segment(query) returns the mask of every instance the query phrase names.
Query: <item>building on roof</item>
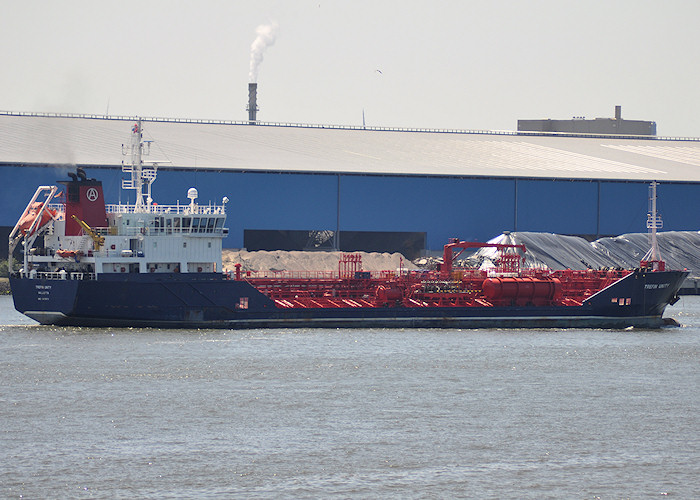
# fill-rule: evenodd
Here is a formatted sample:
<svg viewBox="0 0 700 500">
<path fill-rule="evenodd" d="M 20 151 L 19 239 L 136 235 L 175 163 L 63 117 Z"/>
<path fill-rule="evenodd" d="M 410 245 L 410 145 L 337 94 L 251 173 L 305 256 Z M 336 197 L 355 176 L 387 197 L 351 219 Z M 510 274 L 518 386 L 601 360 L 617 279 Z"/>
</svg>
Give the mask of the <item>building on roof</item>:
<svg viewBox="0 0 700 500">
<path fill-rule="evenodd" d="M 615 118 L 596 118 L 592 120 L 581 117 L 575 117 L 570 120 L 537 119 L 533 120 L 518 120 L 518 131 L 551 132 L 559 132 L 577 134 L 635 135 L 656 136 L 656 123 L 652 121 L 628 120 L 622 118 L 621 106 L 615 106 Z"/>
<path fill-rule="evenodd" d="M 649 181 L 658 180 L 659 205 L 665 230 L 698 230 L 700 226 L 700 139 L 617 135 L 405 129 L 211 121 L 141 118 L 145 139 L 152 140 L 149 160 L 158 163 L 158 178 L 153 187 L 153 198 L 158 204 L 187 203 L 187 189 L 197 187 L 201 202 L 229 197 L 226 247 L 257 249 L 320 247 L 334 244 L 343 250 L 403 250 L 410 254 L 440 249 L 450 236 L 468 240 L 487 240 L 505 231 L 539 231 L 593 237 L 645 231 Z M 123 201 L 134 192 L 121 191 L 122 144 L 127 144 L 134 117 L 5 113 L 0 113 L 0 181 L 5 186 L 0 221 L 5 230 L 13 226 L 37 186 L 62 180 L 78 165 L 103 181 L 107 200 Z"/>
</svg>

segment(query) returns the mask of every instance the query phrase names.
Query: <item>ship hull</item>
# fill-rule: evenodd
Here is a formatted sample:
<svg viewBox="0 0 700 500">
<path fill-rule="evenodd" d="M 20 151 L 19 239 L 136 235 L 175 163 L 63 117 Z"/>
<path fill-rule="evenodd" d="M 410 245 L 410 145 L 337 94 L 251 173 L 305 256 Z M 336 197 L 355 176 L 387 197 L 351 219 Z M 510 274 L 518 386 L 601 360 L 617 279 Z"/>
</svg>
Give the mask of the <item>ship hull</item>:
<svg viewBox="0 0 700 500">
<path fill-rule="evenodd" d="M 348 328 L 364 327 L 417 328 L 658 328 L 668 323 L 662 317 L 666 306 L 673 301 L 687 273 L 682 271 L 647 272 L 635 271 L 587 299 L 579 306 L 415 307 L 281 308 L 246 281 L 229 280 L 218 274 L 127 274 L 103 275 L 97 280 L 47 280 L 10 277 L 16 309 L 43 324 L 106 327 L 214 328 L 238 329 L 299 327 Z"/>
</svg>

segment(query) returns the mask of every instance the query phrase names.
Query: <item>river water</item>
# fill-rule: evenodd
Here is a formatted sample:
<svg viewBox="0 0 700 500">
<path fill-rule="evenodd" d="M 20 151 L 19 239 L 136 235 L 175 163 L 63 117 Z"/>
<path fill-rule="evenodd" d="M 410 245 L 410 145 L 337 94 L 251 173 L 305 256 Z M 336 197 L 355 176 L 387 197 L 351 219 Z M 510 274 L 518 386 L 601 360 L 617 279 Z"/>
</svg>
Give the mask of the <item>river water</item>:
<svg viewBox="0 0 700 500">
<path fill-rule="evenodd" d="M 602 498 L 700 498 L 700 297 L 685 297 L 666 312 L 685 326 L 654 331 L 552 330 L 313 330 L 187 331 L 148 329 L 99 329 L 43 327 L 13 311 L 11 297 L 0 297 L 0 451 L 0 498 L 368 498 Z"/>
</svg>

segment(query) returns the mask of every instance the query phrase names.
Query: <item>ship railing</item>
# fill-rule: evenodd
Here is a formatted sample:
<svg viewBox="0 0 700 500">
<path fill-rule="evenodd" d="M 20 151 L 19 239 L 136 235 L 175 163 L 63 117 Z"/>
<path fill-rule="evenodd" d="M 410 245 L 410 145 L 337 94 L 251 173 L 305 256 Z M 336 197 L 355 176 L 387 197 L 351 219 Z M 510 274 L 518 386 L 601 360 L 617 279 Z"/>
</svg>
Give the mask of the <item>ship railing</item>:
<svg viewBox="0 0 700 500">
<path fill-rule="evenodd" d="M 90 280 L 95 279 L 95 277 L 94 273 L 72 272 L 70 274 L 70 279 L 73 280 Z"/>
<path fill-rule="evenodd" d="M 148 213 L 162 215 L 170 214 L 173 215 L 200 215 L 225 214 L 225 205 L 215 205 L 211 204 L 207 205 L 158 205 L 154 204 L 140 207 L 137 211 L 135 205 L 125 204 L 109 204 L 105 206 L 108 213 Z"/>
<path fill-rule="evenodd" d="M 32 279 L 53 280 L 92 280 L 96 279 L 95 273 L 75 272 L 58 271 L 50 272 L 45 272 L 32 272 L 28 273 L 28 277 Z"/>
<path fill-rule="evenodd" d="M 382 280 L 393 279 L 401 275 L 395 271 L 358 271 L 355 275 L 351 275 L 344 273 L 341 275 L 336 271 L 283 271 L 267 270 L 265 271 L 242 271 L 241 275 L 243 279 L 272 279 L 295 280 L 330 280 L 353 279 L 359 280 L 368 279 L 378 279 Z M 421 272 L 416 272 L 412 273 L 404 273 L 404 276 L 417 277 L 423 276 Z M 233 279 L 235 272 L 228 272 L 229 276 Z"/>
<path fill-rule="evenodd" d="M 338 271 L 279 271 L 269 270 L 267 271 L 246 271 L 242 272 L 242 277 L 245 279 L 278 279 L 291 280 L 295 279 L 314 280 L 339 280 Z M 234 274 L 230 273 L 232 278 Z"/>
<path fill-rule="evenodd" d="M 159 235 L 182 234 L 195 235 L 226 235 L 228 232 L 228 228 L 220 227 L 195 228 L 187 227 L 137 227 L 131 227 L 123 228 L 121 234 L 125 236 L 135 236 L 142 235 L 146 236 Z M 110 232 L 109 234 L 114 234 Z"/>
<path fill-rule="evenodd" d="M 49 210 L 53 210 L 55 213 L 55 217 L 54 215 L 55 220 L 64 220 L 65 216 L 65 205 L 62 203 L 52 203 L 48 205 Z"/>
</svg>

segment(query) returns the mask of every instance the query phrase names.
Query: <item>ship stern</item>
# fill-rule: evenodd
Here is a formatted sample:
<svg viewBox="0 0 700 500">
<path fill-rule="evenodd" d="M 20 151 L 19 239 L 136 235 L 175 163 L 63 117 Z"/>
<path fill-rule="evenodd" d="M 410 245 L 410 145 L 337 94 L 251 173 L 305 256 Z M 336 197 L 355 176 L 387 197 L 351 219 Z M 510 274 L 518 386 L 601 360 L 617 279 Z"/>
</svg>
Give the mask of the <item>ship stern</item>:
<svg viewBox="0 0 700 500">
<path fill-rule="evenodd" d="M 10 276 L 10 283 L 15 309 L 19 312 L 43 324 L 59 325 L 67 323 L 74 309 L 75 300 L 80 282 L 79 280 L 59 280 L 33 279 L 16 276 Z"/>
</svg>

